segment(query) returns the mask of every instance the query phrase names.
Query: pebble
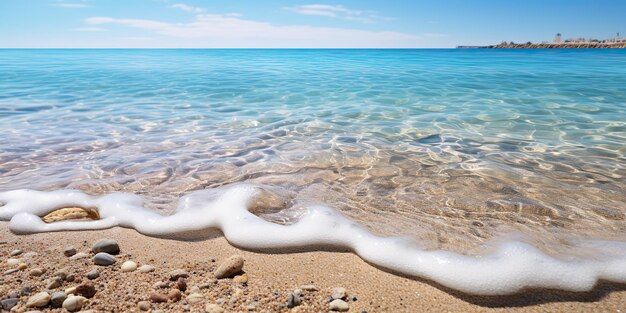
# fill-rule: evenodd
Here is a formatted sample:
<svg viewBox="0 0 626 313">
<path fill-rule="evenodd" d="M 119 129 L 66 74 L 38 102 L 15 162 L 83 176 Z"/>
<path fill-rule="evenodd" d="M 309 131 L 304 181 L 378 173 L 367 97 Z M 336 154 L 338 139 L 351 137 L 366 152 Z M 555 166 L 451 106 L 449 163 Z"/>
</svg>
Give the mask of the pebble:
<svg viewBox="0 0 626 313">
<path fill-rule="evenodd" d="M 205 312 L 208 313 L 221 313 L 225 312 L 223 308 L 216 304 L 208 303 L 210 304 L 206 304 L 205 308 Z"/>
<path fill-rule="evenodd" d="M 151 306 L 150 302 L 146 301 L 141 301 L 139 302 L 138 303 L 138 308 L 142 311 L 149 311 L 151 307 Z"/>
<path fill-rule="evenodd" d="M 201 293 L 201 289 L 197 286 L 199 285 L 196 285 L 192 286 L 189 290 L 189 294 L 197 293 Z"/>
<path fill-rule="evenodd" d="M 32 258 L 38 255 L 36 252 L 28 252 L 24 254 L 23 253 L 23 257 L 28 259 L 31 258 Z"/>
<path fill-rule="evenodd" d="M 154 303 L 162 303 L 167 302 L 167 296 L 163 294 L 159 293 L 152 293 L 149 297 L 150 301 Z"/>
<path fill-rule="evenodd" d="M 233 281 L 240 284 L 247 284 L 248 280 L 248 276 L 245 272 L 243 275 L 238 275 L 233 278 Z"/>
<path fill-rule="evenodd" d="M 18 270 L 24 270 L 28 268 L 28 265 L 25 263 L 20 263 L 18 267 Z"/>
<path fill-rule="evenodd" d="M 170 272 L 169 271 L 170 281 L 175 281 L 182 277 L 183 278 L 187 278 L 189 275 L 187 271 L 182 269 L 177 269 Z"/>
<path fill-rule="evenodd" d="M 60 308 L 63 304 L 63 302 L 67 299 L 67 295 L 65 292 L 61 291 L 59 292 L 54 292 L 51 297 L 51 306 L 55 308 Z"/>
<path fill-rule="evenodd" d="M 138 270 L 141 273 L 145 273 L 152 272 L 156 269 L 152 266 L 150 265 L 143 265 L 139 267 Z"/>
<path fill-rule="evenodd" d="M 17 250 L 13 250 L 10 254 L 10 256 L 15 257 L 13 256 L 17 256 L 23 253 L 23 251 L 19 249 L 15 249 Z"/>
<path fill-rule="evenodd" d="M 76 294 L 77 286 L 72 286 L 74 287 L 70 287 L 66 289 L 65 288 L 65 293 L 69 295 L 70 294 Z"/>
<path fill-rule="evenodd" d="M 170 288 L 170 285 L 168 283 L 164 282 L 158 282 L 153 285 L 153 287 L 156 289 L 166 289 Z"/>
<path fill-rule="evenodd" d="M 63 280 L 61 277 L 57 276 L 56 277 L 52 277 L 46 280 L 46 288 L 49 289 L 53 289 L 57 288 L 61 286 L 63 282 Z"/>
<path fill-rule="evenodd" d="M 34 277 L 38 277 L 44 274 L 47 271 L 43 268 L 35 268 L 29 271 L 29 275 Z"/>
<path fill-rule="evenodd" d="M 287 305 L 288 308 L 292 308 L 300 305 L 301 303 L 301 301 L 300 296 L 294 293 L 293 293 L 289 295 Z"/>
<path fill-rule="evenodd" d="M 299 288 L 306 291 L 317 291 L 320 289 L 314 285 L 304 285 Z"/>
<path fill-rule="evenodd" d="M 62 269 L 55 272 L 54 276 L 57 277 L 62 278 L 60 279 L 65 280 L 68 276 L 69 275 L 67 271 L 64 269 Z"/>
<path fill-rule="evenodd" d="M 188 286 L 186 281 L 185 278 L 181 277 L 180 276 L 174 285 L 174 288 L 176 288 L 183 292 L 187 290 L 187 286 Z"/>
<path fill-rule="evenodd" d="M 63 302 L 62 306 L 64 309 L 70 312 L 75 312 L 80 310 L 83 306 L 86 301 L 86 298 L 81 296 L 70 296 Z"/>
<path fill-rule="evenodd" d="M 137 268 L 137 263 L 133 261 L 127 261 L 123 263 L 121 267 L 122 272 L 132 272 L 136 270 Z"/>
<path fill-rule="evenodd" d="M 89 256 L 88 254 L 81 252 L 75 254 L 68 258 L 71 260 L 75 260 L 85 258 Z"/>
<path fill-rule="evenodd" d="M 10 258 L 8 259 L 7 260 L 7 264 L 10 266 L 15 266 L 19 264 L 20 264 L 20 260 L 15 258 Z"/>
<path fill-rule="evenodd" d="M 345 299 L 347 296 L 346 289 L 342 287 L 337 287 L 332 289 L 332 293 L 331 295 L 332 299 Z"/>
<path fill-rule="evenodd" d="M 100 272 L 96 269 L 94 269 L 90 271 L 86 274 L 86 276 L 89 280 L 93 280 L 98 278 L 100 276 Z"/>
<path fill-rule="evenodd" d="M 108 266 L 113 264 L 116 263 L 117 259 L 112 255 L 108 253 L 104 252 L 98 252 L 93 258 L 93 260 L 94 264 L 102 266 Z"/>
<path fill-rule="evenodd" d="M 0 301 L 0 305 L 2 309 L 8 311 L 12 308 L 18 303 L 19 299 L 20 298 L 8 298 L 10 299 L 5 299 Z"/>
<path fill-rule="evenodd" d="M 199 303 L 203 301 L 204 299 L 203 295 L 199 293 L 193 293 L 186 297 L 186 300 L 191 304 Z"/>
<path fill-rule="evenodd" d="M 344 312 L 349 310 L 349 304 L 344 301 L 340 299 L 336 299 L 329 303 L 329 308 L 331 311 L 335 311 Z"/>
<path fill-rule="evenodd" d="M 106 238 L 98 241 L 92 246 L 92 252 L 96 254 L 103 252 L 110 254 L 118 254 L 120 251 L 119 245 L 118 245 L 117 241 L 116 241 L 112 239 Z"/>
<path fill-rule="evenodd" d="M 241 272 L 243 268 L 244 264 L 244 258 L 239 255 L 233 255 L 220 264 L 215 273 L 215 277 L 219 279 L 230 277 Z"/>
<path fill-rule="evenodd" d="M 70 257 L 76 255 L 77 253 L 77 249 L 75 247 L 71 246 L 68 246 L 64 248 L 63 253 L 66 257 Z"/>
<path fill-rule="evenodd" d="M 87 298 L 92 298 L 96 293 L 97 292 L 94 286 L 90 284 L 80 284 L 76 289 L 76 293 L 83 296 Z"/>
<path fill-rule="evenodd" d="M 20 271 L 16 268 L 14 269 L 10 269 L 4 272 L 5 275 L 7 275 Z"/>
<path fill-rule="evenodd" d="M 177 289 L 173 289 L 168 293 L 167 298 L 174 302 L 176 302 L 180 301 L 182 297 L 182 293 Z"/>
<path fill-rule="evenodd" d="M 27 302 L 26 305 L 27 308 L 33 307 L 40 308 L 47 306 L 50 301 L 50 295 L 46 292 L 40 292 L 30 297 Z"/>
<path fill-rule="evenodd" d="M 31 295 L 32 291 L 32 287 L 30 286 L 25 286 L 20 289 L 19 296 L 27 296 Z"/>
</svg>

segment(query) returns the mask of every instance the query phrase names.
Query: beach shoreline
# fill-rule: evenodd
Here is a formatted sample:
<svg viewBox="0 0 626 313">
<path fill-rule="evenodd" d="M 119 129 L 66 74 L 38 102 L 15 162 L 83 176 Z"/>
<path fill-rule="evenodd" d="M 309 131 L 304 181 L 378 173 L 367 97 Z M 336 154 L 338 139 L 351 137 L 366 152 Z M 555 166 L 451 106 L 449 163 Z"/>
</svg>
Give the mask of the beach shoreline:
<svg viewBox="0 0 626 313">
<path fill-rule="evenodd" d="M 220 281 L 214 287 L 202 291 L 204 297 L 200 304 L 185 304 L 185 295 L 182 301 L 162 304 L 152 302 L 151 310 L 162 310 L 166 312 L 189 311 L 201 311 L 207 303 L 225 302 L 220 305 L 228 311 L 252 311 L 256 312 L 291 311 L 297 312 L 328 311 L 328 301 L 334 287 L 346 288 L 350 312 L 405 312 L 428 311 L 481 312 L 515 311 L 521 312 L 556 311 L 580 312 L 593 311 L 618 312 L 626 301 L 626 286 L 602 283 L 591 292 L 577 294 L 554 291 L 534 291 L 512 296 L 484 297 L 465 295 L 413 278 L 400 276 L 376 268 L 349 252 L 304 251 L 297 253 L 264 253 L 245 251 L 234 247 L 216 233 L 197 241 L 148 237 L 129 229 L 117 227 L 100 231 L 59 232 L 28 235 L 16 235 L 8 231 L 8 222 L 0 222 L 0 247 L 3 273 L 10 269 L 6 261 L 13 250 L 20 249 L 25 253 L 34 252 L 38 253 L 29 260 L 28 269 L 4 275 L 0 294 L 3 299 L 11 292 L 30 284 L 35 293 L 45 289 L 44 279 L 60 268 L 66 269 L 83 282 L 90 282 L 83 276 L 93 268 L 100 268 L 92 263 L 89 251 L 92 244 L 101 238 L 111 238 L 118 241 L 122 251 L 118 262 L 105 271 L 109 274 L 93 281 L 98 291 L 93 299 L 89 299 L 84 309 L 98 311 L 139 311 L 138 302 L 148 301 L 156 283 L 167 281 L 167 273 L 182 267 L 190 273 L 189 285 L 200 284 L 213 279 L 210 270 L 231 255 L 242 255 L 245 260 L 244 271 L 250 279 L 244 287 L 228 278 Z M 320 291 L 306 292 L 301 305 L 291 309 L 287 307 L 288 295 L 300 286 L 313 284 Z M 156 268 L 154 273 L 125 273 L 118 270 L 122 262 L 130 259 L 141 265 L 150 264 Z M 65 246 L 75 246 L 79 252 L 89 253 L 89 258 L 71 261 L 62 254 Z M 29 269 L 36 268 L 49 268 L 42 277 L 28 277 Z M 17 306 L 17 312 L 23 312 L 28 297 L 22 297 Z M 67 283 L 57 289 L 62 290 L 76 284 Z"/>
</svg>

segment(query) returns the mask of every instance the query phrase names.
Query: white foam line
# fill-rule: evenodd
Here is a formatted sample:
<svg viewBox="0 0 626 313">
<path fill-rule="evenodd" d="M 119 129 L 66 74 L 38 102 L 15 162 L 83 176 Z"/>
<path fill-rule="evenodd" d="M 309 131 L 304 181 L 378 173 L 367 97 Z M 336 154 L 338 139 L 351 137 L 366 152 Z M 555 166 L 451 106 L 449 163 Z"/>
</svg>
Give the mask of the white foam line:
<svg viewBox="0 0 626 313">
<path fill-rule="evenodd" d="M 206 191 L 196 191 L 180 199 L 176 213 L 170 216 L 164 216 L 144 208 L 140 197 L 133 194 L 115 193 L 97 197 L 71 190 L 63 190 L 48 192 L 29 190 L 17 190 L 0 193 L 0 201 L 6 204 L 0 208 L 0 220 L 10 220 L 9 229 L 15 233 L 20 234 L 72 230 L 87 230 L 102 229 L 118 226 L 132 228 L 145 235 L 163 235 L 215 228 L 220 228 L 230 243 L 247 249 L 265 249 L 288 248 L 318 245 L 347 248 L 352 250 L 364 260 L 381 267 L 409 275 L 429 279 L 447 287 L 471 294 L 488 295 L 499 295 L 516 293 L 526 288 L 550 288 L 571 291 L 590 291 L 599 279 L 626 284 L 626 250 L 623 243 L 613 242 L 605 246 L 620 247 L 622 252 L 608 256 L 600 254 L 594 258 L 558 259 L 547 255 L 530 245 L 515 241 L 506 242 L 493 254 L 478 256 L 469 256 L 443 251 L 429 251 L 420 249 L 400 238 L 376 236 L 360 225 L 346 218 L 333 209 L 323 206 L 309 206 L 298 222 L 290 225 L 282 225 L 265 221 L 247 210 L 264 191 L 259 186 L 239 184 Z M 101 219 L 94 221 L 67 221 L 46 224 L 40 217 L 60 207 L 98 207 Z"/>
</svg>

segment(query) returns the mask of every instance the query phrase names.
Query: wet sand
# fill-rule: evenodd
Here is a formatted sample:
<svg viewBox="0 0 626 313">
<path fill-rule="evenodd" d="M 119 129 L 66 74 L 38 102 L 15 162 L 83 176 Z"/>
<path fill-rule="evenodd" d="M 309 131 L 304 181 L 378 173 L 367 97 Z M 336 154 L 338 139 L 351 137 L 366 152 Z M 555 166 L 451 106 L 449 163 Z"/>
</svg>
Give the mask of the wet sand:
<svg viewBox="0 0 626 313">
<path fill-rule="evenodd" d="M 30 259 L 29 269 L 1 276 L 0 296 L 3 300 L 12 291 L 18 291 L 25 285 L 31 285 L 34 294 L 45 289 L 44 279 L 63 267 L 76 277 L 76 282 L 61 285 L 60 290 L 85 282 L 93 283 L 97 290 L 96 295 L 85 304 L 84 310 L 105 311 L 139 311 L 137 302 L 148 301 L 150 294 L 156 291 L 154 284 L 168 281 L 167 272 L 184 267 L 190 274 L 188 281 L 190 286 L 213 282 L 211 286 L 201 291 L 203 298 L 202 302 L 193 304 L 187 303 L 185 294 L 182 301 L 162 304 L 152 303 L 151 310 L 203 312 L 206 303 L 219 303 L 227 311 L 272 312 L 276 311 L 313 312 L 328 311 L 328 300 L 334 287 L 346 287 L 351 312 L 413 312 L 428 311 L 473 312 L 591 312 L 620 312 L 626 306 L 626 285 L 601 284 L 592 292 L 579 294 L 540 290 L 513 296 L 495 297 L 479 297 L 460 294 L 428 282 L 387 272 L 366 263 L 352 253 L 337 251 L 299 251 L 264 253 L 244 251 L 232 246 L 217 233 L 196 235 L 196 240 L 148 237 L 129 229 L 117 228 L 101 231 L 61 232 L 18 236 L 11 233 L 6 222 L 0 222 L 0 255 L 3 261 L 0 269 L 4 272 L 11 268 L 6 262 L 12 250 L 20 249 L 27 253 L 33 251 L 38 254 Z M 118 241 L 122 251 L 117 263 L 108 267 L 97 267 L 91 261 L 91 257 L 79 260 L 70 260 L 62 254 L 64 246 L 74 246 L 81 252 L 89 253 L 92 243 L 103 238 L 111 238 Z M 226 278 L 216 282 L 211 273 L 219 263 L 235 253 L 245 257 L 244 271 L 250 278 L 245 286 Z M 305 291 L 301 305 L 291 309 L 287 308 L 287 298 L 294 289 L 312 284 L 320 291 Z M 119 269 L 124 260 L 132 260 L 140 265 L 149 264 L 156 268 L 155 273 L 123 273 Z M 84 275 L 93 268 L 99 268 L 103 274 L 97 279 L 89 282 Z M 46 268 L 48 272 L 40 277 L 29 277 L 28 270 L 37 267 Z M 23 297 L 16 307 L 18 312 L 26 311 L 24 305 L 29 297 Z M 46 308 L 54 312 L 62 310 Z"/>
</svg>

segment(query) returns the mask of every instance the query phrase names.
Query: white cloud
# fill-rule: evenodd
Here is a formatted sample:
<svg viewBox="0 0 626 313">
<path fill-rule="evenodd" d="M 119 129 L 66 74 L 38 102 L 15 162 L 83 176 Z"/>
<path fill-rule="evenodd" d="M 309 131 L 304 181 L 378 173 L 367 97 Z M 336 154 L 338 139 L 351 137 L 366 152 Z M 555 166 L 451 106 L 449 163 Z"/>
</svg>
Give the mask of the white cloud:
<svg viewBox="0 0 626 313">
<path fill-rule="evenodd" d="M 80 28 L 76 28 L 72 29 L 73 31 L 84 32 L 99 32 L 108 31 L 108 29 L 99 27 L 82 27 Z"/>
<path fill-rule="evenodd" d="M 179 3 L 177 3 L 170 6 L 172 8 L 183 10 L 183 11 L 191 13 L 202 13 L 206 12 L 206 9 L 197 7 L 195 7 L 185 4 Z"/>
<path fill-rule="evenodd" d="M 286 7 L 287 10 L 303 15 L 322 16 L 343 19 L 368 23 L 374 23 L 374 22 L 391 20 L 391 18 L 379 16 L 372 11 L 356 10 L 349 9 L 341 5 L 311 4 L 306 5 L 302 5 L 294 7 Z"/>
<path fill-rule="evenodd" d="M 172 23 L 154 20 L 140 19 L 124 19 L 109 17 L 91 17 L 84 21 L 91 25 L 117 24 L 150 31 L 169 38 L 159 42 L 164 47 L 170 46 L 199 47 L 340 47 L 413 47 L 418 46 L 420 37 L 404 33 L 388 31 L 371 31 L 348 28 L 326 27 L 318 27 L 303 25 L 276 25 L 269 23 L 245 19 L 236 14 L 197 14 L 193 21 L 185 23 Z"/>
<path fill-rule="evenodd" d="M 73 9 L 78 8 L 86 8 L 90 6 L 84 2 L 86 1 L 78 2 L 68 2 L 59 0 L 52 4 L 52 6 L 54 6 L 64 8 L 69 8 Z"/>
</svg>

